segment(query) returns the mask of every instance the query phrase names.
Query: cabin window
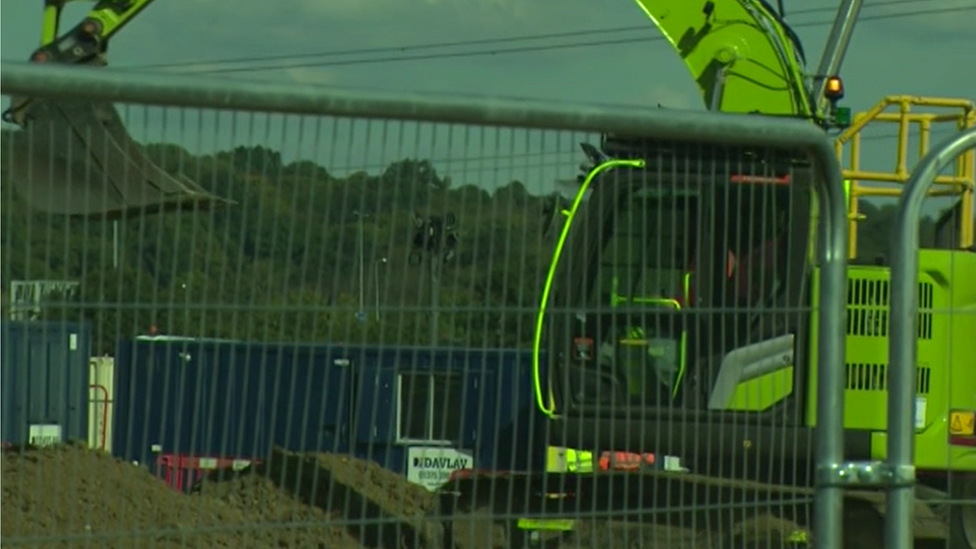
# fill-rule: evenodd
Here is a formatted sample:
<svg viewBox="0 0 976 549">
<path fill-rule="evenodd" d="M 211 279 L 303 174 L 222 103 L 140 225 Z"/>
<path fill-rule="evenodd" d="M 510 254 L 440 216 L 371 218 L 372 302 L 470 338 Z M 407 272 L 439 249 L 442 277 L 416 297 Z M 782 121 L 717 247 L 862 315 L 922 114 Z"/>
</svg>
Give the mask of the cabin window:
<svg viewBox="0 0 976 549">
<path fill-rule="evenodd" d="M 463 411 L 463 384 L 461 375 L 444 373 L 421 373 L 398 374 L 397 385 L 398 434 L 398 439 L 404 441 L 433 441 L 446 442 L 456 439 L 460 436 Z"/>
<path fill-rule="evenodd" d="M 693 255 L 697 202 L 693 195 L 660 197 L 644 195 L 638 191 L 608 212 L 612 219 L 609 237 L 600 253 L 597 276 L 598 291 L 593 294 L 595 301 L 590 305 L 598 307 L 645 303 L 650 299 L 680 297 L 684 276 Z"/>
<path fill-rule="evenodd" d="M 691 291 L 686 276 L 695 269 L 697 251 L 721 256 L 724 261 L 725 296 L 713 303 L 752 305 L 784 276 L 787 257 L 783 250 L 791 222 L 791 195 L 789 187 L 772 185 L 730 185 L 710 198 L 716 214 L 714 223 L 699 223 L 699 197 L 691 193 L 681 193 L 651 186 L 638 189 L 616 204 L 602 209 L 607 233 L 603 247 L 599 252 L 596 291 L 591 293 L 591 307 L 612 307 L 623 304 L 668 305 L 661 300 L 673 299 L 683 305 Z"/>
</svg>

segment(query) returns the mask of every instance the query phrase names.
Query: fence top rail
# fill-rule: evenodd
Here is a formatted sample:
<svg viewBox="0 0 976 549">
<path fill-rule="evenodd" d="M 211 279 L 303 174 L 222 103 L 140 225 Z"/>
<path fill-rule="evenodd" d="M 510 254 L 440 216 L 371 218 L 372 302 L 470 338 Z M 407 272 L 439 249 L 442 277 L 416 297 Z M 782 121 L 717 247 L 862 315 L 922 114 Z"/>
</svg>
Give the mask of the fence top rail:
<svg viewBox="0 0 976 549">
<path fill-rule="evenodd" d="M 202 76 L 140 72 L 103 68 L 40 65 L 22 62 L 5 62 L 0 69 L 0 92 L 5 95 L 117 102 L 150 105 L 225 110 L 255 111 L 299 115 L 313 115 L 465 124 L 588 132 L 604 132 L 743 146 L 793 146 L 811 151 L 829 144 L 823 132 L 809 121 L 749 114 L 720 113 L 626 106 L 563 103 L 527 99 L 354 89 L 300 84 L 282 84 Z"/>
</svg>

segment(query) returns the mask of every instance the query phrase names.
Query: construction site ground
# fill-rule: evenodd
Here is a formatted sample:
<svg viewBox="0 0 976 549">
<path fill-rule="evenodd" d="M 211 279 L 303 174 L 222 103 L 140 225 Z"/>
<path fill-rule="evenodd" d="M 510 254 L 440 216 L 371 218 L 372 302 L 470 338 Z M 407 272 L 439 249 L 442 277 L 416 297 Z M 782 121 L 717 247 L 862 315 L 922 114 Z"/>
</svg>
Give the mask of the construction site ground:
<svg viewBox="0 0 976 549">
<path fill-rule="evenodd" d="M 129 548 L 216 548 L 403 549 L 419 542 L 429 548 L 438 548 L 443 537 L 435 495 L 374 463 L 341 455 L 323 454 L 307 455 L 276 451 L 266 465 L 203 480 L 189 495 L 177 492 L 144 469 L 77 445 L 53 448 L 6 451 L 2 458 L 2 509 L 0 513 L 0 541 L 5 547 L 46 548 L 88 547 L 102 549 Z M 547 549 L 646 548 L 692 549 L 717 547 L 716 539 L 735 540 L 737 547 L 795 547 L 782 539 L 799 528 L 795 523 L 758 512 L 746 520 L 726 527 L 727 532 L 711 532 L 638 520 L 583 519 L 574 531 L 546 542 Z M 504 528 L 486 511 L 472 511 L 456 515 L 452 527 L 458 547 L 465 549 L 492 549 L 506 547 Z M 881 540 L 866 539 L 857 532 L 871 532 L 870 523 L 881 516 L 865 507 L 864 516 L 851 515 L 849 520 L 858 525 L 848 533 L 846 546 L 862 549 L 882 548 Z M 938 521 L 923 512 L 918 519 L 918 532 L 928 539 L 938 538 Z M 919 548 L 931 541 L 921 540 Z"/>
</svg>

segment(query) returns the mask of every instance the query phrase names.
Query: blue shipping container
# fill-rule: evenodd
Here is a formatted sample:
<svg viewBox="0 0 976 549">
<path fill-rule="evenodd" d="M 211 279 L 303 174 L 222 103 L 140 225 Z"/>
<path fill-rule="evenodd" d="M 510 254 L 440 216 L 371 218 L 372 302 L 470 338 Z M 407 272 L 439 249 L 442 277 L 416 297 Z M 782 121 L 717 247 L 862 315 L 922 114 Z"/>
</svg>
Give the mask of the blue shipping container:
<svg viewBox="0 0 976 549">
<path fill-rule="evenodd" d="M 86 323 L 3 321 L 2 329 L 2 357 L 0 361 L 2 396 L 2 405 L 0 441 L 16 445 L 32 443 L 40 445 L 61 442 L 75 441 L 88 442 L 88 415 L 90 328 Z"/>
<path fill-rule="evenodd" d="M 187 338 L 146 337 L 121 343 L 116 359 L 113 440 L 113 451 L 126 460 L 152 464 L 157 454 L 174 454 L 199 456 L 257 458 L 267 455 L 273 444 L 298 450 L 309 448 L 334 450 L 341 447 L 340 439 L 348 434 L 346 414 L 351 403 L 336 400 L 348 397 L 350 370 L 342 366 L 341 354 L 325 346 L 234 342 Z"/>
<path fill-rule="evenodd" d="M 158 454 L 261 459 L 276 445 L 294 451 L 347 453 L 373 460 L 392 470 L 406 474 L 410 455 L 432 447 L 456 449 L 471 457 L 469 467 L 525 470 L 542 466 L 546 447 L 532 398 L 531 355 L 525 351 L 481 349 L 444 349 L 392 348 L 232 342 L 227 341 L 145 337 L 122 342 L 116 360 L 114 450 L 122 459 L 153 465 Z M 449 374 L 451 394 L 430 401 L 426 435 L 409 437 L 405 409 L 424 409 L 426 405 L 417 406 L 419 396 L 404 397 L 404 376 L 425 380 Z M 432 436 L 439 421 L 451 432 Z"/>
</svg>

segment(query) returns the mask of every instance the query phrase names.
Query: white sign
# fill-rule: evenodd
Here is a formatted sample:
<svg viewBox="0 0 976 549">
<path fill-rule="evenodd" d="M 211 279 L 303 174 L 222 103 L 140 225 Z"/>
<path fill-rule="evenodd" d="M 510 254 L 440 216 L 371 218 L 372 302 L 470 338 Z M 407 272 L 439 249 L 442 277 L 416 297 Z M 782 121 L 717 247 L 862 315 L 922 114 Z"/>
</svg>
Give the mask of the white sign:
<svg viewBox="0 0 976 549">
<path fill-rule="evenodd" d="M 58 280 L 16 280 L 10 282 L 10 318 L 16 320 L 36 320 L 42 311 L 45 302 L 48 298 L 55 297 L 55 300 L 61 302 L 73 300 L 78 294 L 80 287 L 80 283 L 76 281 Z"/>
<path fill-rule="evenodd" d="M 924 397 L 916 397 L 915 418 L 915 429 L 923 429 L 926 425 L 927 399 Z"/>
<path fill-rule="evenodd" d="M 448 481 L 453 470 L 474 469 L 474 457 L 470 454 L 455 449 L 442 447 L 409 447 L 407 454 L 407 479 L 432 491 L 436 490 Z"/>
<path fill-rule="evenodd" d="M 50 446 L 58 444 L 62 442 L 62 431 L 60 425 L 52 424 L 36 424 L 29 426 L 29 444 L 38 447 Z"/>
</svg>

